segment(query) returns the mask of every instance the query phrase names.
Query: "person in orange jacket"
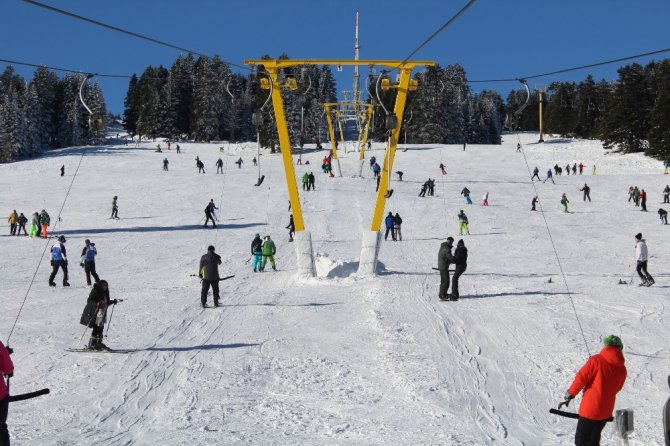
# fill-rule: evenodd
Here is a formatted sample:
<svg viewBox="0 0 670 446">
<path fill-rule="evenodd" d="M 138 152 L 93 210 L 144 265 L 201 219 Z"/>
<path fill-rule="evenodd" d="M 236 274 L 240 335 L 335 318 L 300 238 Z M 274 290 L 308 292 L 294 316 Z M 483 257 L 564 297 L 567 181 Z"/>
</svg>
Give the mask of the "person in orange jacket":
<svg viewBox="0 0 670 446">
<path fill-rule="evenodd" d="M 578 371 L 572 384 L 564 395 L 567 404 L 583 390 L 583 395 L 579 410 L 579 417 L 575 435 L 575 446 L 596 446 L 600 444 L 601 433 L 608 420 L 612 417 L 617 393 L 622 389 L 627 376 L 624 357 L 622 352 L 623 344 L 620 338 L 614 335 L 609 335 L 604 340 L 604 348 L 597 354 L 590 357 L 584 366 Z"/>
</svg>

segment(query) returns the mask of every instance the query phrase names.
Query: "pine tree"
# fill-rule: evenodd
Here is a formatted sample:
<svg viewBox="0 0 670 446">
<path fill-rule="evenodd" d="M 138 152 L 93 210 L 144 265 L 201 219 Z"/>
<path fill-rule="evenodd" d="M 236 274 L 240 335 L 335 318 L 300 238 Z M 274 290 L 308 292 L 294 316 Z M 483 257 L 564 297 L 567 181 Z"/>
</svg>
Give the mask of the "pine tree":
<svg viewBox="0 0 670 446">
<path fill-rule="evenodd" d="M 139 91 L 138 84 L 139 82 L 137 77 L 134 73 L 130 79 L 128 88 L 124 102 L 124 121 L 123 125 L 129 135 L 134 136 L 137 132 L 137 122 L 139 118 Z"/>
<path fill-rule="evenodd" d="M 656 95 L 653 106 L 650 113 L 650 128 L 648 134 L 649 147 L 646 151 L 647 155 L 655 157 L 664 161 L 670 161 L 670 119 L 670 59 L 655 64 L 651 71 L 650 82 Z"/>
</svg>

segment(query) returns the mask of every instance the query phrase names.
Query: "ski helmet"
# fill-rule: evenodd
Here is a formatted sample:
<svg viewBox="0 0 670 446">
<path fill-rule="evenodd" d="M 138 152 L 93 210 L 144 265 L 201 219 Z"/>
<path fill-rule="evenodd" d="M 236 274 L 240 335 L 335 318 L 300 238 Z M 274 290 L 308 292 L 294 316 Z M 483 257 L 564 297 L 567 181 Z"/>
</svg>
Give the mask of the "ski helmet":
<svg viewBox="0 0 670 446">
<path fill-rule="evenodd" d="M 623 344 L 621 339 L 617 336 L 613 335 L 608 335 L 608 336 L 604 338 L 603 342 L 605 346 L 612 346 L 621 349 L 623 348 Z"/>
</svg>

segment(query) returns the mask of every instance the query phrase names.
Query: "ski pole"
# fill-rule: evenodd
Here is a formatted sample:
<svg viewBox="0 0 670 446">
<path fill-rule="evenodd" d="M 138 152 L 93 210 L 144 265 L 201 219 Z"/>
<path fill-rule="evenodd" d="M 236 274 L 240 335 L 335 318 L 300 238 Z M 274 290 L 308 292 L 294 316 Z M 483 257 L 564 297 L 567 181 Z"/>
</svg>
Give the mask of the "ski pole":
<svg viewBox="0 0 670 446">
<path fill-rule="evenodd" d="M 107 330 L 105 334 L 105 337 L 107 337 L 113 316 L 115 307 L 117 305 L 114 305 L 111 312 L 109 321 Z"/>
</svg>

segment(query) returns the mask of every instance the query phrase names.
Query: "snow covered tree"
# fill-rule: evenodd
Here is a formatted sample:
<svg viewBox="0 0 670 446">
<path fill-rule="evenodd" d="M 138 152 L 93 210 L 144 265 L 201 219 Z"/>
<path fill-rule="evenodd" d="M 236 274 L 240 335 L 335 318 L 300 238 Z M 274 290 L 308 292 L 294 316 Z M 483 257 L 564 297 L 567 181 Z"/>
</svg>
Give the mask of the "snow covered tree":
<svg viewBox="0 0 670 446">
<path fill-rule="evenodd" d="M 656 95 L 653 106 L 650 112 L 650 126 L 648 134 L 649 145 L 646 154 L 660 159 L 664 161 L 670 161 L 670 58 L 656 64 L 651 70 L 650 83 Z"/>
<path fill-rule="evenodd" d="M 139 118 L 139 93 L 138 84 L 139 82 L 137 77 L 134 73 L 130 79 L 128 88 L 124 102 L 124 127 L 131 136 L 137 135 L 137 122 Z"/>
</svg>

